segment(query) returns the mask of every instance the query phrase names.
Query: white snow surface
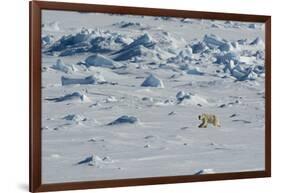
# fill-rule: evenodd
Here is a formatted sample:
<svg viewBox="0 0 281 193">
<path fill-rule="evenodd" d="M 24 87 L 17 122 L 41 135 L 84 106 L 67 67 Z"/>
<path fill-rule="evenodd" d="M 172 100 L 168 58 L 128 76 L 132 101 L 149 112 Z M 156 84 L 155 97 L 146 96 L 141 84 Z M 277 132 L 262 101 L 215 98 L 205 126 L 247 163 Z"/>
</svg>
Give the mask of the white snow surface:
<svg viewBox="0 0 281 193">
<path fill-rule="evenodd" d="M 264 140 L 265 136 L 264 123 L 264 26 L 259 23 L 213 21 L 182 18 L 156 17 L 91 13 L 82 13 L 67 11 L 54 11 L 42 10 L 42 17 L 42 101 L 42 183 L 53 183 L 167 176 L 182 175 L 205 175 L 203 174 L 264 170 Z M 207 128 L 197 128 L 201 122 L 197 116 L 203 113 L 215 114 L 220 119 L 221 127 L 216 128 L 209 124 Z"/>
</svg>

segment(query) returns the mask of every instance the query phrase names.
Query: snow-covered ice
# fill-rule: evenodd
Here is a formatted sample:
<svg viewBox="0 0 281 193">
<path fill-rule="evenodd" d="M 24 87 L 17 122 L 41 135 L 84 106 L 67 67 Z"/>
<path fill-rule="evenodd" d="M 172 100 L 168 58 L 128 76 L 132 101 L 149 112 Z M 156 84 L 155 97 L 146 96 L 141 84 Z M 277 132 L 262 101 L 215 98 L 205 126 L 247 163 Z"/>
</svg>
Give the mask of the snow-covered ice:
<svg viewBox="0 0 281 193">
<path fill-rule="evenodd" d="M 45 100 L 49 101 L 60 102 L 70 101 L 77 102 L 85 102 L 89 101 L 89 98 L 85 95 L 78 92 L 74 92 L 70 94 L 67 94 L 63 96 L 52 98 L 46 98 Z"/>
<path fill-rule="evenodd" d="M 66 120 L 79 122 L 82 121 L 86 121 L 87 119 L 83 116 L 81 115 L 72 114 L 68 115 L 62 118 Z"/>
<path fill-rule="evenodd" d="M 78 84 L 95 84 L 97 83 L 97 79 L 96 78 L 92 76 L 88 76 L 84 78 L 71 78 L 63 76 L 62 77 L 61 79 L 62 85 Z"/>
<path fill-rule="evenodd" d="M 138 120 L 136 117 L 132 116 L 122 115 L 124 116 L 122 116 L 118 118 L 112 122 L 107 125 L 115 125 L 129 123 L 129 124 L 133 124 L 139 121 Z"/>
<path fill-rule="evenodd" d="M 42 10 L 42 17 L 42 179 L 42 183 L 53 183 L 167 176 L 182 175 L 201 175 L 217 173 L 264 170 L 264 145 L 265 131 L 264 108 L 265 72 L 264 63 L 265 53 L 263 24 L 232 21 L 203 20 L 184 18 L 156 17 L 74 12 Z M 222 126 L 218 129 L 210 125 L 206 128 L 197 128 L 201 123 L 197 116 L 203 113 L 215 114 L 220 120 Z"/>
<path fill-rule="evenodd" d="M 146 87 L 151 87 L 164 88 L 164 84 L 163 81 L 154 75 L 152 74 L 150 74 L 144 81 L 141 85 L 141 86 Z"/>
<path fill-rule="evenodd" d="M 211 169 L 203 169 L 199 171 L 194 174 L 195 175 L 209 174 L 211 174 L 216 173 Z"/>
<path fill-rule="evenodd" d="M 100 54 L 96 54 L 89 56 L 85 61 L 85 65 L 89 67 L 90 66 L 102 67 L 109 68 L 114 68 L 121 67 L 121 64 L 117 62 L 116 62 L 109 58 Z"/>
<path fill-rule="evenodd" d="M 64 63 L 61 59 L 58 59 L 54 65 L 52 67 L 53 69 L 62 71 L 63 72 L 67 73 L 71 73 L 77 70 L 75 68 L 73 65 L 69 65 L 65 64 Z"/>
</svg>

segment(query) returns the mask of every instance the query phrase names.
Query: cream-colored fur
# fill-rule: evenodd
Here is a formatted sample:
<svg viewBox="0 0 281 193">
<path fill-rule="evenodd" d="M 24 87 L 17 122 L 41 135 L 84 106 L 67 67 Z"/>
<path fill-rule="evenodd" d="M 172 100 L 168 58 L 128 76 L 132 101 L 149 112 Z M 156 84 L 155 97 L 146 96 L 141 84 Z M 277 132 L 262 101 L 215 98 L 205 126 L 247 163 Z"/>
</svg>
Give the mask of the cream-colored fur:
<svg viewBox="0 0 281 193">
<path fill-rule="evenodd" d="M 200 120 L 203 122 L 197 127 L 202 128 L 206 128 L 209 123 L 214 125 L 216 127 L 220 127 L 220 122 L 217 116 L 216 115 L 203 113 L 204 114 L 202 114 L 198 116 L 199 120 Z"/>
</svg>

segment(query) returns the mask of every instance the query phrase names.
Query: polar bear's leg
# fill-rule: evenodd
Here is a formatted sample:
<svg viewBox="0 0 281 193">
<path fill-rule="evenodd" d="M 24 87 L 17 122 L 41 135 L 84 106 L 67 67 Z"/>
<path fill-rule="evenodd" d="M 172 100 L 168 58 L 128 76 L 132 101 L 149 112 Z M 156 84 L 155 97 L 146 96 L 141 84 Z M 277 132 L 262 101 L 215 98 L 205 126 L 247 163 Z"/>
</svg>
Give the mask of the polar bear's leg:
<svg viewBox="0 0 281 193">
<path fill-rule="evenodd" d="M 203 122 L 197 127 L 202 128 L 204 126 L 204 122 Z"/>
<path fill-rule="evenodd" d="M 208 120 L 207 117 L 202 117 L 201 121 L 202 119 L 202 122 L 199 126 L 199 128 L 206 128 L 208 124 Z"/>
<path fill-rule="evenodd" d="M 204 118 L 200 119 L 202 120 L 202 123 L 197 127 L 202 128 L 204 127 L 205 129 L 206 125 L 206 119 Z"/>
<path fill-rule="evenodd" d="M 219 127 L 221 127 L 219 120 L 217 117 L 215 117 L 214 126 Z"/>
<path fill-rule="evenodd" d="M 207 120 L 203 126 L 203 128 L 207 128 L 208 123 Z"/>
</svg>

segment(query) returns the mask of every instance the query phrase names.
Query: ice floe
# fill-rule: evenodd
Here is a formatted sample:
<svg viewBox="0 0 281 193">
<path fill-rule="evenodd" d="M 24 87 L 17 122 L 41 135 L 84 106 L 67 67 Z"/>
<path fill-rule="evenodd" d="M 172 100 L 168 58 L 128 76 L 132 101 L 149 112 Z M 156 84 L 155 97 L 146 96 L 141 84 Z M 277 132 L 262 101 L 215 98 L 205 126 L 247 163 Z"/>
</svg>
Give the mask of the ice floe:
<svg viewBox="0 0 281 193">
<path fill-rule="evenodd" d="M 107 164 L 112 162 L 112 160 L 107 156 L 106 156 L 102 158 L 96 155 L 92 155 L 92 156 L 87 157 L 84 159 L 78 162 L 76 165 L 86 165 L 91 166 L 100 167 L 104 164 Z"/>
<path fill-rule="evenodd" d="M 60 59 L 59 59 L 55 62 L 57 63 L 52 66 L 53 69 L 61 71 L 67 73 L 71 73 L 77 71 L 77 69 L 73 66 L 75 65 L 64 64 L 64 62 Z"/>
<path fill-rule="evenodd" d="M 85 64 L 87 67 L 92 66 L 98 67 L 113 68 L 119 68 L 123 66 L 122 64 L 111 59 L 101 54 L 94 54 L 86 58 L 85 63 Z"/>
<path fill-rule="evenodd" d="M 138 122 L 139 121 L 136 117 L 132 116 L 124 115 L 118 118 L 112 122 L 111 122 L 107 125 L 112 125 L 127 124 L 133 124 Z"/>
<path fill-rule="evenodd" d="M 257 37 L 257 38 L 253 40 L 250 44 L 250 45 L 254 46 L 252 45 L 257 46 L 264 46 L 264 41 L 259 37 Z"/>
<path fill-rule="evenodd" d="M 61 79 L 61 81 L 62 85 L 66 85 L 79 84 L 95 84 L 104 83 L 106 82 L 103 76 L 99 75 L 100 76 L 91 75 L 90 76 L 79 78 L 75 78 L 62 76 Z"/>
<path fill-rule="evenodd" d="M 72 92 L 74 93 L 64 95 L 64 96 L 52 98 L 46 98 L 45 100 L 57 102 L 63 102 L 67 101 L 78 102 L 88 102 L 91 100 L 84 94 L 79 93 L 81 92 Z"/>
<path fill-rule="evenodd" d="M 144 81 L 141 85 L 141 86 L 146 87 L 151 87 L 164 88 L 164 85 L 162 80 L 156 76 L 152 74 L 150 74 Z"/>
<path fill-rule="evenodd" d="M 196 175 L 208 174 L 212 174 L 215 173 L 213 169 L 204 169 L 200 170 L 193 175 Z"/>
<path fill-rule="evenodd" d="M 76 114 L 70 114 L 62 118 L 65 120 L 78 122 L 82 121 L 86 121 L 88 119 L 82 115 Z"/>
</svg>

